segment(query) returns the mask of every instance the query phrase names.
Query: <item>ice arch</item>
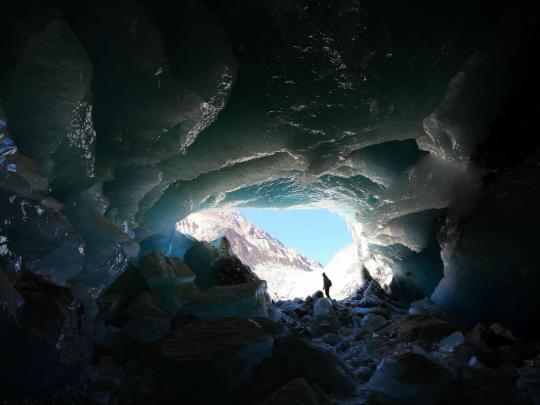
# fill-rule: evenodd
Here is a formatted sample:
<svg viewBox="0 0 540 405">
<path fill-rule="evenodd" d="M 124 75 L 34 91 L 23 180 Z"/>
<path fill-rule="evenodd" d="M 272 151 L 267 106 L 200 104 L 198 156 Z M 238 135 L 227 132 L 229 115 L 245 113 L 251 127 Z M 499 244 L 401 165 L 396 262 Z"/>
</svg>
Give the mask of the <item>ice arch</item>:
<svg viewBox="0 0 540 405">
<path fill-rule="evenodd" d="M 358 245 L 374 273 L 392 267 L 395 292 L 406 301 L 427 295 L 466 321 L 498 319 L 513 328 L 527 328 L 530 314 L 538 312 L 540 303 L 535 290 L 540 276 L 534 254 L 537 243 L 539 185 L 531 180 L 538 176 L 537 141 L 528 137 L 534 130 L 538 88 L 535 23 L 526 9 L 518 13 L 463 6 L 458 2 L 419 2 L 413 9 L 394 1 L 381 8 L 374 3 L 313 4 L 309 1 L 251 2 L 180 1 L 172 5 L 163 1 L 132 0 L 121 4 L 107 1 L 83 2 L 76 9 L 54 0 L 49 10 L 26 1 L 3 10 L 2 108 L 0 144 L 2 218 L 10 220 L 2 228 L 3 266 L 15 266 L 22 262 L 36 262 L 35 272 L 54 270 L 53 279 L 60 283 L 73 280 L 97 294 L 124 270 L 129 257 L 138 256 L 139 246 L 152 238 L 166 237 L 179 219 L 204 208 L 241 206 L 286 207 L 323 204 L 347 212 L 358 226 Z M 527 308 L 516 315 L 513 308 Z"/>
</svg>

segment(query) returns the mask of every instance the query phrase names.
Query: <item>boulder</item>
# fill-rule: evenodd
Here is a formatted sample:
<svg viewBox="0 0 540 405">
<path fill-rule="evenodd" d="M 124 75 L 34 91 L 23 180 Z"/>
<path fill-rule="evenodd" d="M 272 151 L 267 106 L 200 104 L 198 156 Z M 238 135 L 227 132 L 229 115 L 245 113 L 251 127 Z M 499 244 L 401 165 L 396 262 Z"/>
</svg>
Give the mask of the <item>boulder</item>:
<svg viewBox="0 0 540 405">
<path fill-rule="evenodd" d="M 126 320 L 129 316 L 125 313 L 131 302 L 144 293 L 149 291 L 148 285 L 136 267 L 130 265 L 123 273 L 119 275 L 109 287 L 98 297 L 97 302 L 101 319 L 113 324 L 120 324 Z"/>
<path fill-rule="evenodd" d="M 350 396 L 354 394 L 356 387 L 346 366 L 332 353 L 319 348 L 315 346 L 306 340 L 290 337 L 284 337 L 276 339 L 272 358 L 280 362 L 290 368 L 293 368 L 298 377 L 302 377 L 314 384 L 320 387 L 328 394 L 336 394 Z"/>
<path fill-rule="evenodd" d="M 518 392 L 512 387 L 499 384 L 491 384 L 474 391 L 468 392 L 459 398 L 459 403 L 465 405 L 488 404 L 498 404 L 513 405 L 524 404 L 523 400 L 519 398 Z"/>
<path fill-rule="evenodd" d="M 237 257 L 229 253 L 218 259 L 214 264 L 214 271 L 219 281 L 224 285 L 234 285 L 259 280 L 259 279 L 248 266 L 243 264 Z"/>
<path fill-rule="evenodd" d="M 386 320 L 383 316 L 371 313 L 369 313 L 363 317 L 361 321 L 361 327 L 370 332 L 376 332 L 387 324 Z"/>
<path fill-rule="evenodd" d="M 151 289 L 158 291 L 171 284 L 175 286 L 179 284 L 189 283 L 195 281 L 195 275 L 183 261 L 175 257 L 168 257 L 159 252 L 153 252 L 141 258 L 138 265 L 140 274 L 142 275 Z"/>
<path fill-rule="evenodd" d="M 448 320 L 449 316 L 447 312 L 439 306 L 432 302 L 430 298 L 428 297 L 421 300 L 413 301 L 410 305 L 409 314 L 414 315 L 432 315 L 437 317 L 441 319 Z"/>
<path fill-rule="evenodd" d="M 314 300 L 316 300 L 320 298 L 322 298 L 324 297 L 324 293 L 322 291 L 318 290 L 316 292 L 312 294 L 311 298 Z"/>
<path fill-rule="evenodd" d="M 305 379 L 302 378 L 298 378 L 286 384 L 271 395 L 267 400 L 262 403 L 262 405 L 320 405 L 321 403 L 318 393 L 314 390 L 311 387 Z"/>
<path fill-rule="evenodd" d="M 313 310 L 312 326 L 315 332 L 330 332 L 335 331 L 340 327 L 340 322 L 337 314 L 333 307 L 332 301 L 328 298 L 319 298 L 315 303 Z"/>
<path fill-rule="evenodd" d="M 258 280 L 257 276 L 235 256 L 227 249 L 217 248 L 206 242 L 199 242 L 189 249 L 184 256 L 184 260 L 197 276 L 196 281 L 197 286 L 204 291 L 215 286 L 240 284 Z"/>
<path fill-rule="evenodd" d="M 366 281 L 366 286 L 363 290 L 362 297 L 360 300 L 360 305 L 364 307 L 375 307 L 383 305 L 385 303 L 384 298 L 387 298 L 385 291 L 381 288 L 377 281 L 373 279 L 367 282 Z"/>
<path fill-rule="evenodd" d="M 175 291 L 176 301 L 179 309 L 187 302 L 191 300 L 200 294 L 200 290 L 194 282 L 189 283 L 185 283 L 177 285 Z"/>
<path fill-rule="evenodd" d="M 156 293 L 167 305 L 169 309 L 174 310 L 179 307 L 177 300 L 177 287 L 184 284 L 193 283 L 195 279 L 195 275 L 183 261 L 176 257 L 168 257 L 159 252 L 153 252 L 141 258 L 138 265 L 139 271 L 152 291 Z"/>
<path fill-rule="evenodd" d="M 499 347 L 515 343 L 515 339 L 512 332 L 504 328 L 501 324 L 497 323 L 492 323 L 489 327 L 486 334 L 487 334 L 486 339 L 487 343 L 491 346 L 495 347 Z"/>
<path fill-rule="evenodd" d="M 119 275 L 107 289 L 103 292 L 103 296 L 110 295 L 121 296 L 128 299 L 134 298 L 149 289 L 145 279 L 139 271 L 137 267 L 130 265 L 123 273 Z"/>
<path fill-rule="evenodd" d="M 394 358 L 385 358 L 379 365 L 368 383 L 369 388 L 383 393 L 395 399 L 413 403 L 424 404 L 430 404 L 437 403 L 443 399 L 448 400 L 452 388 L 453 382 L 452 377 L 448 370 L 424 356 L 413 352 L 408 352 Z"/>
<path fill-rule="evenodd" d="M 492 348 L 502 347 L 506 345 L 512 345 L 515 343 L 515 339 L 511 331 L 504 329 L 499 323 L 495 323 L 487 327 L 483 324 L 479 322 L 469 331 L 467 333 L 465 337 L 465 341 L 480 350 L 484 351 L 488 351 Z"/>
<path fill-rule="evenodd" d="M 265 332 L 261 326 L 255 322 L 241 318 L 228 318 L 205 322 L 192 322 L 179 327 L 163 340 L 155 345 L 154 350 L 147 353 L 146 360 L 156 370 L 159 383 L 159 395 L 161 403 L 176 403 L 180 397 L 184 403 L 229 403 L 232 395 L 250 379 L 253 367 L 258 364 L 272 353 L 273 338 Z"/>
<path fill-rule="evenodd" d="M 170 332 L 170 322 L 168 318 L 157 318 L 149 316 L 144 316 L 130 321 L 123 325 L 123 329 L 129 337 L 138 343 L 144 344 L 156 342 L 162 338 Z"/>
<path fill-rule="evenodd" d="M 140 295 L 130 302 L 125 312 L 128 316 L 135 318 L 145 317 L 160 318 L 168 318 L 169 314 L 166 306 L 162 300 L 154 294 L 149 291 L 143 291 Z"/>
<path fill-rule="evenodd" d="M 201 319 L 206 320 L 224 318 L 233 316 L 250 318 L 263 317 L 268 317 L 267 305 L 268 301 L 266 282 L 261 280 L 237 285 L 214 287 L 199 295 L 195 295 L 189 300 L 184 303 L 181 309 L 181 314 L 192 314 Z"/>
<path fill-rule="evenodd" d="M 460 329 L 457 326 L 451 323 L 440 319 L 432 315 L 406 315 L 398 321 L 395 327 L 396 334 L 398 338 L 407 342 L 417 341 L 429 345 L 435 343 L 455 332 Z"/>
</svg>

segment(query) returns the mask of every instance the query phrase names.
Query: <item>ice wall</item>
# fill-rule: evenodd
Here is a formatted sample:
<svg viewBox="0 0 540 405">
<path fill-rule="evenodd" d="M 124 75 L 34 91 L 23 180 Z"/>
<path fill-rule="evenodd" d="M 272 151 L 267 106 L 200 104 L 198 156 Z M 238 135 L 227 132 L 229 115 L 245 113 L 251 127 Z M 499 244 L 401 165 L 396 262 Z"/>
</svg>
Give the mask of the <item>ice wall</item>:
<svg viewBox="0 0 540 405">
<path fill-rule="evenodd" d="M 340 211 L 358 225 L 358 252 L 377 269 L 394 269 L 393 289 L 405 300 L 431 294 L 438 303 L 471 319 L 487 317 L 490 311 L 523 327 L 523 319 L 511 316 L 497 296 L 504 290 L 506 302 L 537 305 L 527 287 L 538 282 L 539 273 L 529 248 L 539 239 L 532 230 L 539 224 L 532 207 L 537 194 L 536 182 L 537 170 L 533 163 L 538 141 L 529 140 L 538 102 L 537 55 L 538 31 L 534 13 L 525 7 L 517 11 L 453 2 L 418 2 L 414 8 L 398 2 L 312 2 L 307 0 L 239 2 L 142 0 L 75 2 L 21 0 L 3 7 L 0 17 L 1 36 L 0 91 L 3 109 L 0 144 L 2 194 L 42 210 L 49 223 L 66 230 L 68 237 L 55 235 L 43 251 L 40 238 L 17 239 L 7 233 L 6 219 L 23 222 L 31 235 L 41 222 L 24 222 L 25 214 L 2 204 L 2 234 L 3 268 L 19 263 L 35 270 L 62 274 L 56 281 L 78 283 L 97 295 L 139 254 L 139 242 L 148 247 L 163 244 L 175 223 L 193 211 L 212 207 L 257 206 L 266 207 L 325 206 Z M 508 235 L 520 235 L 524 243 L 513 243 Z"/>
</svg>

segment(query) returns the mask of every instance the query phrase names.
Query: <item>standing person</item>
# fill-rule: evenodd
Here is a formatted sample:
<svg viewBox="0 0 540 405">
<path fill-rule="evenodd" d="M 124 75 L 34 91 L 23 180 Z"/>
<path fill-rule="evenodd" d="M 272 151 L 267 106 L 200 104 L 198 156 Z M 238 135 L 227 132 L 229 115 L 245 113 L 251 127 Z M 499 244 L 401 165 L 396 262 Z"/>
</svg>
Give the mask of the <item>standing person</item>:
<svg viewBox="0 0 540 405">
<path fill-rule="evenodd" d="M 326 297 L 331 298 L 329 294 L 330 286 L 331 288 L 332 284 L 331 280 L 327 277 L 325 273 L 323 271 L 323 285 Z"/>
</svg>

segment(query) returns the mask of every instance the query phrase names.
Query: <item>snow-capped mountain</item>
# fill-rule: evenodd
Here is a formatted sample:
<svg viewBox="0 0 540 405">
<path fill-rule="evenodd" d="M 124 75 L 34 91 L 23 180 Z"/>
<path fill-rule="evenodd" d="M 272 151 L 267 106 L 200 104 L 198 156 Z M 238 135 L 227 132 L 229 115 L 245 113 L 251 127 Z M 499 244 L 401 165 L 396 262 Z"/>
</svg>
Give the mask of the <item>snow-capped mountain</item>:
<svg viewBox="0 0 540 405">
<path fill-rule="evenodd" d="M 194 213 L 177 223 L 177 230 L 182 233 L 190 235 L 199 240 L 210 242 L 224 236 L 230 241 L 233 252 L 261 278 L 267 281 L 270 295 L 278 299 L 289 299 L 295 297 L 304 297 L 322 288 L 322 271 L 326 272 L 333 282 L 331 294 L 334 298 L 346 298 L 356 289 L 361 281 L 357 254 L 354 245 L 349 245 L 339 251 L 325 268 L 317 261 L 303 255 L 295 249 L 286 246 L 277 239 L 250 222 L 235 210 L 211 209 Z"/>
<path fill-rule="evenodd" d="M 286 266 L 305 271 L 312 271 L 322 268 L 321 264 L 317 261 L 304 256 L 296 250 L 286 246 L 266 232 L 250 222 L 235 210 L 226 210 L 210 209 L 189 215 L 177 224 L 177 230 L 185 234 L 189 234 L 199 240 L 212 241 L 223 236 L 227 237 L 231 244 L 233 252 L 246 264 L 253 267 L 263 264 L 271 264 L 275 266 Z"/>
</svg>

